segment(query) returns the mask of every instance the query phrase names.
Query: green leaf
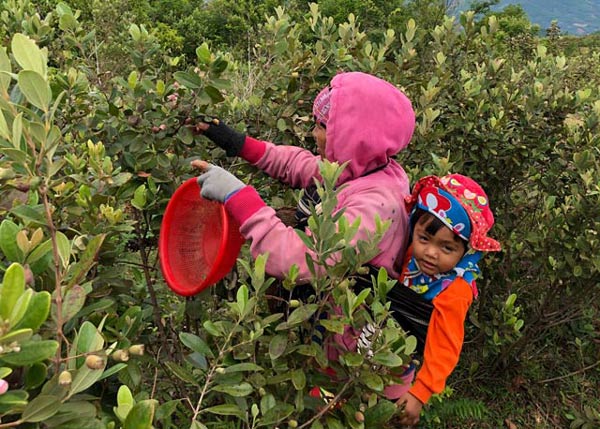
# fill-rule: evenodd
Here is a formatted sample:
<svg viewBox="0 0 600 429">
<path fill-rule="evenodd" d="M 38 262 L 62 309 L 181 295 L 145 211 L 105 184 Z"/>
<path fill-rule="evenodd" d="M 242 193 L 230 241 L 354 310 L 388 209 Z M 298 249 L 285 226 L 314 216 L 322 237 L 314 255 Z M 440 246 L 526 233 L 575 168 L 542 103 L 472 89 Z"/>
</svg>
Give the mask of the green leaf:
<svg viewBox="0 0 600 429">
<path fill-rule="evenodd" d="M 52 96 L 50 87 L 47 81 L 38 73 L 32 70 L 21 70 L 18 75 L 18 83 L 22 93 L 23 93 L 28 101 L 36 107 L 46 112 L 48 111 Z"/>
<path fill-rule="evenodd" d="M 23 407 L 27 404 L 28 392 L 21 390 L 11 390 L 0 396 L 0 415 L 8 414 L 12 410 Z"/>
<path fill-rule="evenodd" d="M 100 234 L 91 238 L 82 254 L 81 254 L 77 263 L 73 265 L 69 272 L 69 277 L 68 288 L 80 282 L 94 265 L 96 261 L 99 252 L 106 236 L 106 234 Z"/>
<path fill-rule="evenodd" d="M 391 352 L 387 351 L 388 352 L 382 352 L 376 353 L 373 357 L 373 361 L 388 367 L 397 367 L 403 365 L 404 361 L 400 357 L 395 354 Z"/>
<path fill-rule="evenodd" d="M 134 405 L 134 406 L 129 413 L 123 425 L 124 429 L 152 429 L 152 425 L 158 401 L 151 399 L 143 400 Z"/>
<path fill-rule="evenodd" d="M 319 324 L 323 326 L 327 331 L 336 333 L 341 334 L 343 334 L 345 325 L 341 320 L 331 319 L 323 319 L 319 321 Z"/>
<path fill-rule="evenodd" d="M 204 84 L 202 80 L 197 74 L 180 71 L 174 73 L 174 77 L 179 83 L 183 85 L 189 89 L 196 89 L 201 88 Z"/>
<path fill-rule="evenodd" d="M 263 421 L 261 422 L 261 426 L 266 426 L 270 428 L 275 427 L 279 421 L 280 422 L 285 419 L 293 413 L 295 409 L 292 405 L 283 403 L 278 403 L 278 404 L 264 413 Z"/>
<path fill-rule="evenodd" d="M 126 385 L 122 385 L 119 389 L 117 395 L 117 402 L 118 406 L 113 408 L 114 413 L 119 419 L 122 423 L 126 420 L 127 416 L 135 404 L 135 401 L 129 389 Z"/>
<path fill-rule="evenodd" d="M 257 371 L 265 371 L 262 367 L 257 365 L 253 363 L 244 363 L 236 364 L 229 366 L 225 368 L 225 373 L 227 374 L 236 372 Z"/>
<path fill-rule="evenodd" d="M 183 381 L 194 385 L 198 385 L 198 383 L 195 379 L 193 374 L 186 369 L 178 365 L 173 362 L 166 362 L 165 364 L 174 375 Z"/>
<path fill-rule="evenodd" d="M 6 140 L 11 142 L 11 133 L 10 133 L 6 119 L 2 111 L 0 109 L 0 136 Z"/>
<path fill-rule="evenodd" d="M 243 397 L 248 395 L 252 393 L 254 389 L 251 384 L 245 382 L 237 384 L 224 384 L 213 386 L 212 390 L 230 395 L 236 397 Z"/>
<path fill-rule="evenodd" d="M 227 68 L 228 64 L 229 63 L 221 58 L 217 58 L 212 64 L 211 67 L 211 71 L 216 74 L 218 75 L 222 73 Z"/>
<path fill-rule="evenodd" d="M 57 230 L 56 235 L 56 242 L 58 249 L 59 256 L 64 269 L 69 265 L 71 253 L 72 245 L 71 241 L 61 232 Z"/>
<path fill-rule="evenodd" d="M 3 93 L 8 90 L 11 80 L 10 74 L 12 71 L 11 63 L 10 59 L 7 54 L 6 47 L 0 47 L 0 93 Z"/>
<path fill-rule="evenodd" d="M 189 429 L 207 429 L 207 427 L 203 424 L 197 421 L 198 420 L 193 420 L 191 424 Z"/>
<path fill-rule="evenodd" d="M 41 341 L 32 341 L 21 344 L 19 352 L 12 352 L 1 356 L 0 360 L 12 365 L 21 366 L 31 365 L 43 361 L 52 357 L 58 348 L 58 342 L 51 340 L 43 340 Z"/>
<path fill-rule="evenodd" d="M 288 339 L 286 334 L 281 334 L 274 336 L 271 340 L 269 344 L 269 354 L 271 359 L 274 360 L 280 357 L 285 351 L 287 344 Z"/>
<path fill-rule="evenodd" d="M 0 379 L 4 379 L 5 378 L 12 373 L 13 370 L 11 368 L 5 367 L 0 367 Z"/>
<path fill-rule="evenodd" d="M 6 271 L 2 282 L 3 286 L 0 295 L 0 317 L 4 320 L 9 319 L 12 312 L 13 308 L 25 290 L 25 275 L 23 267 L 17 263 L 12 263 Z"/>
<path fill-rule="evenodd" d="M 58 412 L 61 405 L 61 401 L 58 397 L 51 395 L 40 395 L 27 404 L 22 414 L 21 419 L 27 422 L 42 422 L 56 414 Z"/>
<path fill-rule="evenodd" d="M 43 204 L 33 206 L 24 204 L 18 206 L 11 209 L 11 212 L 26 222 L 31 222 L 38 225 L 45 225 L 46 221 Z"/>
<path fill-rule="evenodd" d="M 19 164 L 26 164 L 28 161 L 28 155 L 24 152 L 19 149 L 11 148 L 2 148 L 1 147 L 0 152 L 1 153 L 5 155 L 13 161 L 17 162 Z"/>
<path fill-rule="evenodd" d="M 245 310 L 248 303 L 249 297 L 249 293 L 248 289 L 246 285 L 241 285 L 238 289 L 236 296 L 236 301 L 238 305 L 240 312 L 241 317 L 245 314 Z"/>
<path fill-rule="evenodd" d="M 350 352 L 343 354 L 340 359 L 342 359 L 344 363 L 348 366 L 355 367 L 360 366 L 363 364 L 364 360 L 364 356 L 359 353 Z"/>
<path fill-rule="evenodd" d="M 32 39 L 25 35 L 17 32 L 13 37 L 11 45 L 13 55 L 18 64 L 25 70 L 31 70 L 37 73 L 44 78 L 47 74 L 47 67 L 46 65 L 47 59 L 43 53 Z"/>
<path fill-rule="evenodd" d="M 398 408 L 391 402 L 386 400 L 380 400 L 375 406 L 367 409 L 364 413 L 365 419 L 364 423 L 366 428 L 376 428 L 383 427 L 384 423 L 390 420 Z"/>
<path fill-rule="evenodd" d="M 216 326 L 213 322 L 206 320 L 203 324 L 204 329 L 211 335 L 215 337 L 223 336 L 222 335 L 222 333 Z"/>
<path fill-rule="evenodd" d="M 318 308 L 318 304 L 308 304 L 300 307 L 293 311 L 288 318 L 287 322 L 285 322 L 287 326 L 285 327 L 290 327 L 301 323 L 312 317 L 312 316 Z"/>
<path fill-rule="evenodd" d="M 352 312 L 354 312 L 360 305 L 364 303 L 371 290 L 370 288 L 364 288 L 359 294 L 354 302 L 352 306 Z"/>
<path fill-rule="evenodd" d="M 360 379 L 366 386 L 375 391 L 380 392 L 384 390 L 384 384 L 382 379 L 380 376 L 373 372 L 362 371 Z"/>
<path fill-rule="evenodd" d="M 193 334 L 183 332 L 178 335 L 183 344 L 190 349 L 204 356 L 214 358 L 214 354 L 208 345 L 199 337 Z"/>
<path fill-rule="evenodd" d="M 224 100 L 224 98 L 218 89 L 213 86 L 207 85 L 204 89 L 214 104 L 218 103 Z"/>
<path fill-rule="evenodd" d="M 291 378 L 292 382 L 296 390 L 303 390 L 306 385 L 306 375 L 304 371 L 300 369 L 299 369 L 292 371 Z"/>
<path fill-rule="evenodd" d="M 17 325 L 26 313 L 31 299 L 34 291 L 30 289 L 26 289 L 21 295 L 15 304 L 10 315 L 9 320 L 12 326 Z"/>
<path fill-rule="evenodd" d="M 0 344 L 6 344 L 14 342 L 21 343 L 27 341 L 32 337 L 33 333 L 32 329 L 16 329 L 18 330 L 13 330 L 0 338 Z"/>
<path fill-rule="evenodd" d="M 79 312 L 83 307 L 85 303 L 86 297 L 86 292 L 83 287 L 78 285 L 74 285 L 70 290 L 68 290 L 63 299 L 62 316 L 63 322 L 67 322 Z M 55 307 L 53 305 L 53 319 L 56 320 Z"/>
<path fill-rule="evenodd" d="M 48 376 L 48 367 L 43 363 L 38 363 L 30 366 L 26 371 L 24 381 L 24 387 L 30 391 L 37 388 L 43 384 L 46 380 Z"/>
<path fill-rule="evenodd" d="M 211 59 L 211 54 L 207 43 L 205 42 L 200 46 L 196 48 L 196 54 L 201 63 L 206 64 L 206 65 L 210 63 Z"/>
<path fill-rule="evenodd" d="M 23 254 L 17 245 L 16 240 L 16 236 L 21 228 L 13 222 L 5 218 L 0 225 L 0 249 L 8 261 L 17 262 L 22 262 Z"/>
<path fill-rule="evenodd" d="M 70 387 L 68 396 L 69 398 L 76 394 L 84 391 L 90 387 L 99 380 L 102 375 L 103 375 L 104 367 L 99 369 L 92 369 L 84 364 L 78 369 L 76 371 L 71 384 Z"/>
<path fill-rule="evenodd" d="M 405 338 L 405 348 L 403 352 L 404 354 L 408 355 L 412 355 L 416 349 L 417 345 L 417 340 L 415 336 L 411 335 Z"/>
<path fill-rule="evenodd" d="M 237 416 L 243 418 L 245 413 L 236 405 L 232 404 L 222 404 L 224 405 L 219 405 L 207 408 L 201 411 L 219 415 L 224 415 Z"/>
<path fill-rule="evenodd" d="M 50 311 L 51 299 L 50 293 L 46 291 L 42 291 L 34 294 L 29 302 L 29 305 L 25 314 L 15 328 L 27 328 L 36 331 L 47 319 Z"/>
<path fill-rule="evenodd" d="M 102 380 L 108 378 L 124 369 L 128 367 L 128 364 L 124 363 L 119 363 L 105 370 L 99 380 Z"/>
<path fill-rule="evenodd" d="M 124 385 L 123 385 L 118 389 L 117 398 L 117 402 L 119 406 L 122 405 L 129 405 L 133 406 L 135 402 L 132 394 L 131 391 L 128 386 Z"/>
<path fill-rule="evenodd" d="M 45 256 L 52 252 L 52 241 L 53 240 L 49 239 L 35 247 L 33 251 L 28 254 L 25 261 L 29 264 L 33 264 Z"/>
<path fill-rule="evenodd" d="M 139 210 L 143 210 L 145 208 L 147 201 L 147 190 L 145 185 L 141 185 L 135 190 L 134 195 L 134 197 L 131 202 L 132 205 Z"/>
<path fill-rule="evenodd" d="M 98 329 L 90 321 L 85 321 L 82 325 L 71 349 L 73 355 L 81 355 L 92 352 L 98 352 L 104 348 L 104 340 Z M 76 369 L 76 364 L 74 359 L 69 361 L 69 369 Z"/>
</svg>

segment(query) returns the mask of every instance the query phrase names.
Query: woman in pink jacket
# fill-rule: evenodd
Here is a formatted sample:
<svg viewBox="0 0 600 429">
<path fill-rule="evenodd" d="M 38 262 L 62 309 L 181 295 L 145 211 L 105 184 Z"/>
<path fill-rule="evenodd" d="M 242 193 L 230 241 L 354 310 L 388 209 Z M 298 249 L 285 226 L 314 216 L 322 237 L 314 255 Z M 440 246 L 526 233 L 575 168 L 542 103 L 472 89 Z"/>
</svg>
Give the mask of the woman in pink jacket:
<svg viewBox="0 0 600 429">
<path fill-rule="evenodd" d="M 318 161 L 322 158 L 340 163 L 349 162 L 338 183 L 345 186 L 338 193 L 338 209 L 345 209 L 345 215 L 350 222 L 361 217 L 360 229 L 353 240 L 367 239 L 375 230 L 377 214 L 383 221 L 390 220 L 390 226 L 379 244 L 379 254 L 369 263 L 376 267 L 384 267 L 392 278 L 397 276 L 407 240 L 408 222 L 403 199 L 410 194 L 408 179 L 404 169 L 392 158 L 409 144 L 415 125 L 415 115 L 409 99 L 393 85 L 372 75 L 358 72 L 336 74 L 329 86 L 319 93 L 313 105 L 315 124 L 313 132 L 319 151 L 319 156 L 299 147 L 279 145 L 255 139 L 237 132 L 218 121 L 197 124 L 195 128 L 225 150 L 229 156 L 240 156 L 269 175 L 295 188 L 304 188 L 306 197 L 298 204 L 297 218 L 301 222 L 304 214 L 308 214 L 306 202 L 319 196 L 310 189 L 319 173 Z M 285 225 L 276 215 L 275 210 L 267 205 L 252 186 L 246 185 L 230 173 L 221 168 L 202 161 L 195 161 L 191 164 L 204 172 L 199 178 L 203 197 L 224 202 L 226 209 L 239 222 L 242 235 L 251 242 L 251 252 L 253 256 L 268 252 L 267 273 L 278 278 L 283 278 L 294 263 L 299 267 L 298 283 L 307 282 L 311 276 L 304 256 L 309 251 L 293 228 Z"/>
</svg>

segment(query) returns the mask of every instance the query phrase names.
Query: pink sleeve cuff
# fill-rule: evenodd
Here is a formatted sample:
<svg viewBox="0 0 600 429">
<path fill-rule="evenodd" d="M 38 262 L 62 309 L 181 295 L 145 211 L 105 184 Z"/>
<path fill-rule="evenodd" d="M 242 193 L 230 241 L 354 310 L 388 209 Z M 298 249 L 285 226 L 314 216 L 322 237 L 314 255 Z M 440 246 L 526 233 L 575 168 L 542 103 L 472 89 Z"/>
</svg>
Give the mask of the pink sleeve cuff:
<svg viewBox="0 0 600 429">
<path fill-rule="evenodd" d="M 239 154 L 240 158 L 241 157 L 252 164 L 256 164 L 263 156 L 266 150 L 266 146 L 265 142 L 246 136 L 245 142 Z"/>
<path fill-rule="evenodd" d="M 259 210 L 267 205 L 262 199 L 254 188 L 250 186 L 246 186 L 230 197 L 225 203 L 225 207 L 228 211 L 238 223 L 240 226 L 244 224 L 246 220 Z"/>
</svg>

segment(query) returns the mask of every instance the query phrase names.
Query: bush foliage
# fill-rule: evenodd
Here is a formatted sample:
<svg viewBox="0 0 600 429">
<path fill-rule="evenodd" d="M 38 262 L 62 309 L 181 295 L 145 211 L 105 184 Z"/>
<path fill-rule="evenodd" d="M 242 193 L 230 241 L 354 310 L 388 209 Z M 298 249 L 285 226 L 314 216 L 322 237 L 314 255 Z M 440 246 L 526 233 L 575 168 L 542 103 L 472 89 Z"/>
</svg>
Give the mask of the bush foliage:
<svg viewBox="0 0 600 429">
<path fill-rule="evenodd" d="M 492 14 L 479 21 L 468 11 L 459 20 L 431 13 L 411 18 L 403 8 L 390 12 L 374 1 L 373 7 L 386 12 L 388 26 L 370 38 L 355 15 L 328 17 L 316 3 L 294 10 L 256 1 L 242 47 L 217 45 L 219 24 L 193 45 L 181 29 L 195 21 L 153 24 L 151 7 L 142 2 L 43 3 L 38 9 L 28 0 L 3 2 L 0 59 L 0 244 L 3 278 L 0 288 L 0 393 L 0 427 L 89 428 L 190 428 L 323 427 L 375 428 L 393 424 L 395 407 L 381 396 L 383 387 L 392 380 L 393 369 L 409 361 L 415 340 L 399 331 L 388 314 L 384 295 L 395 283 L 382 270 L 368 291 L 353 291 L 354 276 L 372 253 L 375 242 L 348 246 L 357 226 L 332 213 L 336 197 L 333 184 L 341 166 L 322 165 L 324 214 L 311 220 L 313 235 L 303 239 L 316 252 L 314 289 L 324 297 L 273 308 L 269 277 L 264 274 L 265 255 L 253 262 L 244 248 L 235 271 L 211 290 L 184 300 L 166 288 L 158 266 L 157 243 L 162 213 L 175 188 L 191 175 L 190 158 L 212 159 L 254 184 L 265 199 L 276 207 L 294 205 L 295 196 L 191 133 L 185 119 L 214 115 L 258 138 L 311 148 L 311 98 L 336 72 L 358 70 L 378 75 L 401 87 L 412 100 L 419 120 L 412 143 L 400 158 L 413 180 L 426 174 L 460 172 L 476 178 L 487 191 L 496 215 L 495 236 L 502 242 L 504 251 L 486 260 L 480 298 L 470 316 L 468 345 L 458 372 L 494 390 L 496 372 L 526 371 L 534 356 L 542 371 L 568 373 L 596 367 L 598 340 L 600 163 L 600 54 L 597 43 L 581 47 L 557 35 L 539 40 L 527 27 L 513 35 Z M 378 327 L 373 354 L 345 353 L 338 363 L 326 362 L 321 342 L 347 325 L 361 326 L 367 320 Z M 461 421 L 488 415 L 482 403 L 465 400 L 425 419 L 433 427 L 461 427 Z M 574 404 L 566 397 L 576 428 L 597 418 L 590 391 L 583 388 Z M 278 287 L 291 292 L 296 277 L 293 269 Z M 342 251 L 342 261 L 327 267 L 327 254 Z M 322 372 L 332 366 L 339 378 L 334 382 Z M 326 320 L 318 315 L 333 312 L 332 306 L 342 309 Z M 321 387 L 320 399 L 308 394 L 315 386 Z M 562 378 L 541 376 L 550 386 Z M 457 426 L 448 421 L 453 408 Z"/>
</svg>

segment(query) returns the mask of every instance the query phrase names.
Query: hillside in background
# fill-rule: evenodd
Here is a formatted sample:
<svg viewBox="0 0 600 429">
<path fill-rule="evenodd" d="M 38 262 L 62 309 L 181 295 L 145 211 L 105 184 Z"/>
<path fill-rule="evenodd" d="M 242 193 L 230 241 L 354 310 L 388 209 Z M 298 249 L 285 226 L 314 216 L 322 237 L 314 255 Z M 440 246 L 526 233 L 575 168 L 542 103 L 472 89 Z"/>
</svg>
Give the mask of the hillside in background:
<svg viewBox="0 0 600 429">
<path fill-rule="evenodd" d="M 525 0 L 527 1 L 502 0 L 499 5 L 494 8 L 499 10 L 510 4 L 521 4 L 528 15 L 532 23 L 539 24 L 543 30 L 549 27 L 552 20 L 557 20 L 562 31 L 574 35 L 581 35 L 588 34 L 600 31 L 600 0 Z M 465 10 L 471 2 L 468 0 L 459 0 L 459 5 L 458 10 Z"/>
</svg>

